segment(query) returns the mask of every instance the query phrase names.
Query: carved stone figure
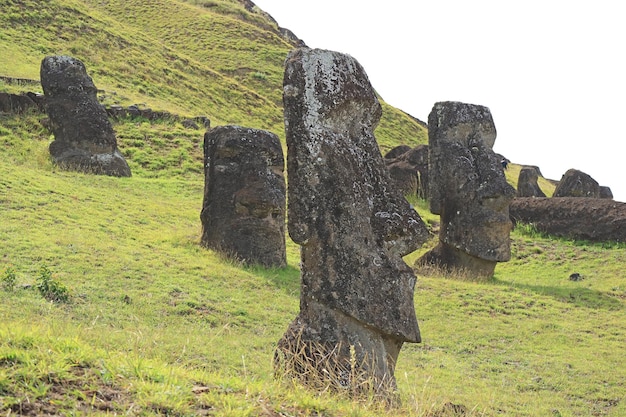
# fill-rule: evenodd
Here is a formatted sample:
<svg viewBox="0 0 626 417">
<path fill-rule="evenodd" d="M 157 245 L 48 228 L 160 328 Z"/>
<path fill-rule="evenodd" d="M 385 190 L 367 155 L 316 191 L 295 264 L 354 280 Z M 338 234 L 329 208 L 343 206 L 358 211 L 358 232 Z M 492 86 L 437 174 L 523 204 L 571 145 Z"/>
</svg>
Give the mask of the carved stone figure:
<svg viewBox="0 0 626 417">
<path fill-rule="evenodd" d="M 201 214 L 202 232 L 201 244 L 248 264 L 258 264 L 268 267 L 281 267 L 286 265 L 285 236 L 285 211 L 286 189 L 284 175 L 284 158 L 280 141 L 276 135 L 267 131 L 236 126 L 221 126 L 208 131 L 204 138 L 205 187 L 203 205 Z"/>
<path fill-rule="evenodd" d="M 520 171 L 518 179 L 517 197 L 546 197 L 545 193 L 541 190 L 538 184 L 538 174 L 537 170 L 533 167 L 523 167 Z"/>
<path fill-rule="evenodd" d="M 397 191 L 385 185 L 389 178 L 373 133 L 382 113 L 381 107 L 361 65 L 353 57 L 330 51 L 302 48 L 291 52 L 287 58 L 284 80 L 284 99 L 289 187 L 288 226 L 290 236 L 301 248 L 301 291 L 300 312 L 278 344 L 276 355 L 277 371 L 305 380 L 309 383 L 356 389 L 370 383 L 377 392 L 395 387 L 394 369 L 399 352 L 404 342 L 420 342 L 420 335 L 413 302 L 415 275 L 401 257 L 416 249 L 427 239 L 428 233 L 420 217 Z"/>
<path fill-rule="evenodd" d="M 428 145 L 419 145 L 413 148 L 407 146 L 403 153 L 401 152 L 403 144 L 393 149 L 386 155 L 384 160 L 386 164 L 392 180 L 392 182 L 403 195 L 414 195 L 426 199 L 428 195 Z"/>
<path fill-rule="evenodd" d="M 97 90 L 83 63 L 77 59 L 67 56 L 50 56 L 43 59 L 40 74 L 45 97 L 45 108 L 55 140 L 50 144 L 49 151 L 55 163 L 65 169 L 103 175 L 126 177 L 131 176 L 131 171 L 125 159 L 118 149 L 116 137 L 104 107 L 97 101 Z"/>
<path fill-rule="evenodd" d="M 510 260 L 510 231 L 512 227 L 508 210 L 509 204 L 516 191 L 507 183 L 502 166 L 492 149 L 496 136 L 496 129 L 489 109 L 483 106 L 454 102 L 440 102 L 435 104 L 429 116 L 429 151 L 430 199 L 431 211 L 441 213 L 441 223 L 438 246 L 418 260 L 418 265 L 434 265 L 453 271 L 464 271 L 471 276 L 492 276 L 496 263 Z"/>
</svg>

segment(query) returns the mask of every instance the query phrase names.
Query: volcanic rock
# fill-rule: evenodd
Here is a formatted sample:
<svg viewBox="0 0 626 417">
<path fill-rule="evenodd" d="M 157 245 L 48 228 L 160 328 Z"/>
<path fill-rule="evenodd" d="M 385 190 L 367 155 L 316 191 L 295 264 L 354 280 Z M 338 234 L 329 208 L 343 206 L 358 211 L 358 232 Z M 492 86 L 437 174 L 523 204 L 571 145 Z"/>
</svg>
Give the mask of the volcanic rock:
<svg viewBox="0 0 626 417">
<path fill-rule="evenodd" d="M 427 229 L 419 216 L 396 190 L 386 185 L 390 180 L 373 133 L 382 113 L 381 107 L 361 65 L 353 57 L 330 51 L 302 48 L 291 52 L 286 61 L 284 92 L 285 125 L 288 150 L 289 205 L 288 226 L 290 236 L 301 248 L 301 289 L 300 312 L 279 342 L 276 357 L 276 370 L 311 383 L 359 390 L 366 385 L 380 393 L 395 386 L 394 369 L 399 352 L 404 342 L 420 342 L 420 335 L 413 302 L 415 275 L 401 257 L 419 247 L 428 237 Z"/>
<path fill-rule="evenodd" d="M 597 242 L 615 241 L 620 242 L 626 242 L 626 203 L 618 202 L 609 199 L 589 198 L 554 197 L 550 198 L 515 198 L 510 204 L 510 217 L 516 223 L 530 223 L 539 231 L 559 237 Z"/>
<path fill-rule="evenodd" d="M 97 101 L 97 90 L 83 63 L 77 59 L 67 56 L 50 56 L 43 59 L 41 66 L 41 81 L 45 97 L 45 110 L 50 120 L 50 126 L 55 137 L 49 148 L 50 154 L 57 165 L 65 169 L 103 175 L 126 177 L 131 176 L 131 171 L 126 161 L 118 149 L 115 134 L 104 107 Z"/>
<path fill-rule="evenodd" d="M 614 197 L 611 188 L 607 186 L 600 186 L 600 191 L 599 196 L 600 198 L 609 199 L 613 199 Z"/>
<path fill-rule="evenodd" d="M 538 184 L 538 174 L 537 170 L 533 167 L 523 167 L 520 172 L 518 179 L 518 183 L 517 194 L 518 197 L 546 197 L 545 193 L 541 190 Z"/>
<path fill-rule="evenodd" d="M 281 267 L 286 265 L 285 237 L 285 211 L 286 189 L 284 175 L 284 157 L 279 138 L 271 132 L 231 125 L 217 127 L 206 132 L 204 138 L 205 186 L 203 204 L 201 213 L 202 229 L 201 244 L 247 264 L 258 264 L 268 267 Z"/>
<path fill-rule="evenodd" d="M 393 148 L 384 155 L 384 159 L 387 160 L 392 160 L 402 155 L 412 149 L 411 148 L 411 147 L 407 145 L 399 145 Z"/>
<path fill-rule="evenodd" d="M 392 182 L 399 191 L 404 195 L 415 195 L 426 200 L 428 196 L 428 145 L 419 145 L 414 148 L 407 147 L 404 153 L 399 153 L 393 158 L 389 156 L 393 151 L 401 149 L 396 147 L 386 155 L 384 160 L 387 166 Z"/>
<path fill-rule="evenodd" d="M 597 181 L 587 174 L 581 171 L 574 169 L 569 169 L 562 177 L 554 192 L 553 197 L 583 197 L 600 198 L 600 187 Z"/>
<path fill-rule="evenodd" d="M 470 276 L 491 276 L 497 263 L 510 260 L 510 232 L 512 225 L 509 219 L 508 206 L 516 191 L 507 183 L 500 161 L 492 149 L 497 134 L 490 111 L 487 107 L 456 102 L 440 102 L 435 104 L 429 116 L 429 151 L 430 203 L 431 211 L 442 214 L 438 246 L 418 260 L 418 266 L 432 265 L 451 271 L 462 271 Z"/>
</svg>

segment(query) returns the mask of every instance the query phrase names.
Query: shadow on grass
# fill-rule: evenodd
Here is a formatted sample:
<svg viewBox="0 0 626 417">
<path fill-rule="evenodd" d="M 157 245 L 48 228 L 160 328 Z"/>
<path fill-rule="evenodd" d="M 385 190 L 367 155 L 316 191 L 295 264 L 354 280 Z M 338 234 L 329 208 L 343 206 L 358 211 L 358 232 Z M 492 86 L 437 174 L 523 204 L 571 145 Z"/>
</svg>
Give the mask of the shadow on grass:
<svg viewBox="0 0 626 417">
<path fill-rule="evenodd" d="M 616 298 L 599 291 L 585 288 L 560 287 L 537 285 L 533 285 L 507 282 L 494 277 L 490 282 L 496 285 L 504 286 L 522 290 L 531 291 L 541 295 L 552 297 L 558 301 L 565 303 L 571 304 L 576 307 L 582 307 L 594 309 L 619 310 L 626 309 L 625 304 Z"/>
</svg>

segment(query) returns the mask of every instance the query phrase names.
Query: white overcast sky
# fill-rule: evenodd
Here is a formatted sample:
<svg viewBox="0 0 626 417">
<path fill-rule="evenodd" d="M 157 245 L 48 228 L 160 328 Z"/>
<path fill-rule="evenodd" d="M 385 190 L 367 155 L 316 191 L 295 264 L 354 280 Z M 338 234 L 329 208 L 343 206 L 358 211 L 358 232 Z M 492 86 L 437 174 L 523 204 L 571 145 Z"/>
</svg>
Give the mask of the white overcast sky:
<svg viewBox="0 0 626 417">
<path fill-rule="evenodd" d="M 451 100 L 484 105 L 491 109 L 498 133 L 494 149 L 514 162 L 539 166 L 545 177 L 557 180 L 570 168 L 582 170 L 613 191 L 616 200 L 626 201 L 625 161 L 626 141 L 626 14 L 619 0 L 578 1 L 544 0 L 508 1 L 498 0 L 390 0 L 380 1 L 348 0 L 253 0 L 257 6 L 271 15 L 283 27 L 290 29 L 310 47 L 349 53 L 363 65 L 373 86 L 387 102 L 426 122 L 434 102 Z"/>
</svg>

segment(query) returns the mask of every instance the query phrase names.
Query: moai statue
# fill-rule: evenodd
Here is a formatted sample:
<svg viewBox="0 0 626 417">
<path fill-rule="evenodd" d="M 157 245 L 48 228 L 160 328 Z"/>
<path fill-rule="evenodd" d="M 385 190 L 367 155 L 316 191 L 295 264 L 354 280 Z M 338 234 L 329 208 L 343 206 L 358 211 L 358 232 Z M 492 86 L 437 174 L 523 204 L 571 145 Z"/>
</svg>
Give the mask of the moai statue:
<svg viewBox="0 0 626 417">
<path fill-rule="evenodd" d="M 201 244 L 220 252 L 227 256 L 241 261 L 247 264 L 258 264 L 268 267 L 282 267 L 286 265 L 285 235 L 285 211 L 286 189 L 284 175 L 284 160 L 282 147 L 277 136 L 267 131 L 236 126 L 221 126 L 210 130 L 205 134 L 204 143 L 205 189 L 201 215 L 202 227 Z"/>
<path fill-rule="evenodd" d="M 428 237 L 427 229 L 419 216 L 393 187 L 388 186 L 390 179 L 373 133 L 382 113 L 381 107 L 361 65 L 352 57 L 332 51 L 302 48 L 291 52 L 287 58 L 284 80 L 284 101 L 286 133 L 289 201 L 288 228 L 290 236 L 301 248 L 301 289 L 300 312 L 279 342 L 275 362 L 277 371 L 315 385 L 360 390 L 366 386 L 380 392 L 395 388 L 394 368 L 403 342 L 421 342 L 413 301 L 415 275 L 401 257 L 418 248 Z"/>
<path fill-rule="evenodd" d="M 117 147 L 117 140 L 105 109 L 97 100 L 97 89 L 92 80 L 87 74 L 84 64 L 77 59 L 67 56 L 50 56 L 43 59 L 40 71 L 41 82 L 44 92 L 44 105 L 55 139 L 50 145 L 49 150 L 54 162 L 63 169 L 110 176 L 127 177 L 131 176 L 130 168 Z"/>
<path fill-rule="evenodd" d="M 515 194 L 515 189 L 507 183 L 502 166 L 492 149 L 496 136 L 496 129 L 489 109 L 483 106 L 454 102 L 440 102 L 435 104 L 429 116 L 429 153 L 430 199 L 431 211 L 441 214 L 441 223 L 438 246 L 418 260 L 417 265 L 435 265 L 451 271 L 463 271 L 471 277 L 492 277 L 497 262 L 510 260 L 510 233 L 512 226 L 509 216 L 509 205 Z"/>
<path fill-rule="evenodd" d="M 520 171 L 519 177 L 518 178 L 517 197 L 546 197 L 545 193 L 541 190 L 538 184 L 538 173 L 536 168 L 532 167 L 523 167 Z"/>
<path fill-rule="evenodd" d="M 391 177 L 393 183 L 403 195 L 413 195 L 427 200 L 428 194 L 428 145 L 419 145 L 413 148 L 407 147 L 406 151 L 402 153 L 403 145 L 400 145 L 392 150 L 383 157 Z"/>
</svg>

